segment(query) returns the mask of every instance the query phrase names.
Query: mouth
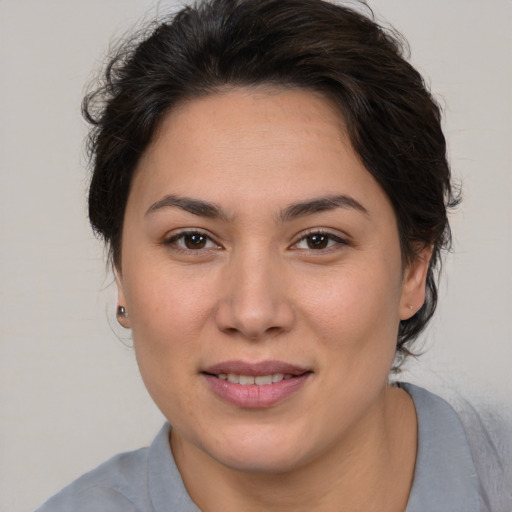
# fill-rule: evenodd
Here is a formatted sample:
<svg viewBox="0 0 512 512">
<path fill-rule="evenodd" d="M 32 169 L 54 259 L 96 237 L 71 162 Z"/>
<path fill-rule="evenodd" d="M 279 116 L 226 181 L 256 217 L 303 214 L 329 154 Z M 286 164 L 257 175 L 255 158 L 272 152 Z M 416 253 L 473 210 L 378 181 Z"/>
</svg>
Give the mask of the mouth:
<svg viewBox="0 0 512 512">
<path fill-rule="evenodd" d="M 278 361 L 270 361 L 252 364 L 239 361 L 231 361 L 218 364 L 210 367 L 201 372 L 213 392 L 225 401 L 242 408 L 262 408 L 274 405 L 298 391 L 314 372 L 310 369 L 301 367 Z"/>
<path fill-rule="evenodd" d="M 291 374 L 277 373 L 253 376 L 251 375 L 242 375 L 230 373 L 220 373 L 213 376 L 221 380 L 227 381 L 234 384 L 247 385 L 253 385 L 262 386 L 280 382 L 283 380 L 287 380 L 296 377 Z"/>
</svg>

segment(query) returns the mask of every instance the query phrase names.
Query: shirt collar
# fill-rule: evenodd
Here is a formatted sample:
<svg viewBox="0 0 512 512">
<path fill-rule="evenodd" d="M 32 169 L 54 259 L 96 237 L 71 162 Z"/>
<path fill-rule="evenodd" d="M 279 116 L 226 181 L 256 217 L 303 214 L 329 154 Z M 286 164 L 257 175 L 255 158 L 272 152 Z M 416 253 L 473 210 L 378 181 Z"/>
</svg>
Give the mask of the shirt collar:
<svg viewBox="0 0 512 512">
<path fill-rule="evenodd" d="M 400 386 L 410 394 L 415 404 L 418 422 L 418 440 L 416 464 L 413 483 L 407 507 L 405 512 L 435 512 L 439 511 L 462 512 L 480 512 L 480 484 L 463 427 L 457 415 L 451 406 L 441 398 L 423 389 L 411 384 L 401 383 Z"/>
</svg>

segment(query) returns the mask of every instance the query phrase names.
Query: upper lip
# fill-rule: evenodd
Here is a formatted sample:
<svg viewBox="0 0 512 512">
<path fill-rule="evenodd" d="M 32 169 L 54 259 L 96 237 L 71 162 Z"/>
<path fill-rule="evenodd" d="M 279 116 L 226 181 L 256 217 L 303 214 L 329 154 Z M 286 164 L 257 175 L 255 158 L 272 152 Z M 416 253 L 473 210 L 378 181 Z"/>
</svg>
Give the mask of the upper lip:
<svg viewBox="0 0 512 512">
<path fill-rule="evenodd" d="M 218 363 L 204 369 L 202 372 L 214 375 L 223 374 L 233 374 L 251 376 L 257 376 L 275 374 L 280 373 L 294 375 L 301 375 L 311 371 L 310 369 L 281 361 L 274 360 L 252 363 L 239 360 L 232 360 Z"/>
</svg>

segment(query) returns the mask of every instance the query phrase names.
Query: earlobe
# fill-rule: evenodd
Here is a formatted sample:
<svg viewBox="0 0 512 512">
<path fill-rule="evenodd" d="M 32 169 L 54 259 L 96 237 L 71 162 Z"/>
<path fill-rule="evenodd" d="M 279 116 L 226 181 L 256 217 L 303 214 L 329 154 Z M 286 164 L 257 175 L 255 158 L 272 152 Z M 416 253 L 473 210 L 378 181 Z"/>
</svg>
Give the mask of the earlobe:
<svg viewBox="0 0 512 512">
<path fill-rule="evenodd" d="M 412 317 L 421 308 L 425 301 L 426 295 L 426 280 L 433 248 L 431 245 L 421 246 L 417 251 L 414 259 L 407 267 L 404 272 L 404 276 L 402 286 L 402 290 L 400 306 L 400 320 L 406 320 Z"/>
<path fill-rule="evenodd" d="M 118 293 L 116 316 L 118 323 L 123 327 L 127 329 L 131 329 L 131 325 L 128 311 L 126 305 L 126 301 L 123 288 L 122 279 L 118 269 L 114 267 L 114 272 Z"/>
</svg>

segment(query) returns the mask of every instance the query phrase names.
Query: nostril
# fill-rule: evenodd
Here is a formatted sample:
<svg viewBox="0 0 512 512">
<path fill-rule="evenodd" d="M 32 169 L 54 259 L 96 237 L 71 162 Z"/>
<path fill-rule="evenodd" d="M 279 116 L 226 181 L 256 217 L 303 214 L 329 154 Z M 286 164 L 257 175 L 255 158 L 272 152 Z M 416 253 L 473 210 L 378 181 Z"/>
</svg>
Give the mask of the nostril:
<svg viewBox="0 0 512 512">
<path fill-rule="evenodd" d="M 272 326 L 274 327 L 270 327 L 266 330 L 266 334 L 274 335 L 282 332 L 286 330 L 282 327 L 276 326 Z"/>
</svg>

